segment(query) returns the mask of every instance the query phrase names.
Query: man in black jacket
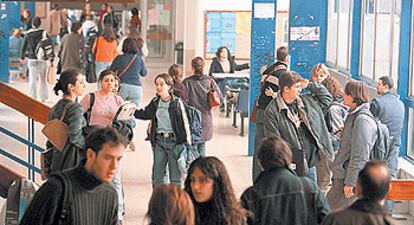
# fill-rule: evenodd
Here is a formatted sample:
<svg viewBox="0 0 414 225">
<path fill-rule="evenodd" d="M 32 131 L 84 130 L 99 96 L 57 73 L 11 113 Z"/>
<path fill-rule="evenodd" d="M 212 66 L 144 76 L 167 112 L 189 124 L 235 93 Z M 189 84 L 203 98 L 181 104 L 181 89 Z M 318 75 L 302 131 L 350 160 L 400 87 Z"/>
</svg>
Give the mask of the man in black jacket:
<svg viewBox="0 0 414 225">
<path fill-rule="evenodd" d="M 27 54 L 28 65 L 29 75 L 29 95 L 36 99 L 37 97 L 37 81 L 39 78 L 40 84 L 40 101 L 45 102 L 48 98 L 48 87 L 46 81 L 46 62 L 42 60 L 38 60 L 36 50 L 42 38 L 46 37 L 46 31 L 40 29 L 41 21 L 39 17 L 34 17 L 32 20 L 32 28 L 27 31 L 23 41 L 21 50 L 20 55 L 20 62 L 23 66 L 26 55 Z"/>
<path fill-rule="evenodd" d="M 257 149 L 259 142 L 260 144 L 261 139 L 265 137 L 264 130 L 264 112 L 267 106 L 272 99 L 276 97 L 276 94 L 279 90 L 279 79 L 280 75 L 286 71 L 288 66 L 289 60 L 288 48 L 286 46 L 282 46 L 277 49 L 277 62 L 272 65 L 268 68 L 266 68 L 266 65 L 261 68 L 261 74 L 263 74 L 262 81 L 262 85 L 259 91 L 257 99 L 255 103 L 257 105 L 256 122 L 255 145 L 255 149 Z M 254 181 L 262 171 L 258 164 L 256 153 L 253 158 L 253 175 L 252 177 Z"/>
<path fill-rule="evenodd" d="M 36 193 L 33 199 L 21 220 L 20 225 L 42 225 L 71 224 L 94 225 L 114 225 L 118 223 L 117 209 L 118 207 L 117 194 L 113 186 L 110 184 L 119 166 L 128 141 L 113 128 L 99 128 L 88 137 L 85 144 L 86 152 L 86 161 L 84 161 L 77 167 L 53 174 L 49 178 Z"/>
<path fill-rule="evenodd" d="M 278 136 L 270 136 L 263 139 L 259 146 L 257 155 L 260 163 L 264 170 L 255 181 L 253 186 L 247 189 L 241 197 L 242 205 L 253 214 L 248 219 L 248 225 L 267 225 L 272 224 L 295 225 L 316 225 L 320 223 L 326 215 L 330 213 L 330 208 L 323 194 L 314 182 L 307 178 L 297 176 L 289 167 L 292 162 L 292 152 L 288 143 Z"/>
</svg>

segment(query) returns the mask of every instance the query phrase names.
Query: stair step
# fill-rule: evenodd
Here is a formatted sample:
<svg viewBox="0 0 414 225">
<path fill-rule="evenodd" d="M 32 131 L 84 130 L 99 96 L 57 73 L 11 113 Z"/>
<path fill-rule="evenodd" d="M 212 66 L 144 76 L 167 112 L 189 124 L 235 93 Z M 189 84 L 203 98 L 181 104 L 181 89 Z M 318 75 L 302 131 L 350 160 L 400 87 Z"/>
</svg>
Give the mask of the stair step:
<svg viewBox="0 0 414 225">
<path fill-rule="evenodd" d="M 409 210 L 409 206 L 408 201 L 394 201 L 394 206 L 393 213 L 398 214 L 408 214 Z"/>
</svg>

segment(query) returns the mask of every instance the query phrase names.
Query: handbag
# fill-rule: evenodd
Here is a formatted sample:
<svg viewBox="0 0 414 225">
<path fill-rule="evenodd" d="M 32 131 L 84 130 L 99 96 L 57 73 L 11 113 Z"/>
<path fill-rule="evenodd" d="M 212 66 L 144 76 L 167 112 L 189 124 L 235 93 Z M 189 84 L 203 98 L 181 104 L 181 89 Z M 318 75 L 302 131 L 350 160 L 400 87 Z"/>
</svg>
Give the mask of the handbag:
<svg viewBox="0 0 414 225">
<path fill-rule="evenodd" d="M 213 108 L 221 105 L 220 97 L 218 92 L 213 89 L 215 88 L 211 85 L 213 84 L 211 78 L 209 78 L 209 85 L 207 97 L 211 107 Z"/>
<path fill-rule="evenodd" d="M 68 108 L 74 104 L 75 103 L 68 103 L 65 107 L 60 118 L 61 119 L 54 119 L 46 123 L 41 132 L 47 137 L 48 141 L 49 141 L 60 151 L 62 151 L 68 139 L 68 125 L 62 121 L 66 113 Z"/>
<path fill-rule="evenodd" d="M 56 81 L 57 69 L 57 67 L 52 66 L 50 67 L 49 68 L 47 76 L 47 80 L 48 84 L 53 85 L 55 85 Z"/>
<path fill-rule="evenodd" d="M 123 76 L 124 74 L 131 66 L 135 60 L 137 56 L 136 53 L 133 58 L 131 60 L 127 66 L 128 67 L 125 67 L 123 71 L 122 71 L 119 75 L 117 71 L 115 71 L 115 75 L 119 78 L 121 78 L 122 74 Z"/>
<path fill-rule="evenodd" d="M 255 123 L 256 123 L 257 117 L 258 102 L 260 95 L 263 90 L 264 85 L 266 81 L 270 75 L 269 73 L 267 76 L 266 74 L 266 76 L 261 84 L 261 86 L 259 90 L 259 92 L 255 100 L 254 105 L 252 112 L 250 116 L 250 122 Z"/>
</svg>

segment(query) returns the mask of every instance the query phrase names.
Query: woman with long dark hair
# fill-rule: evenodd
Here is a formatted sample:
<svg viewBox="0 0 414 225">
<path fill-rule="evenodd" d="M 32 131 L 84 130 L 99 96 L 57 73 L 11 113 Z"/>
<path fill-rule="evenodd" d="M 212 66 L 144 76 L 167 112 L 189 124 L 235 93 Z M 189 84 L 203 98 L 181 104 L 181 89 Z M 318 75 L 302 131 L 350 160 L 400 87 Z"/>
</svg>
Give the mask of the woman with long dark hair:
<svg viewBox="0 0 414 225">
<path fill-rule="evenodd" d="M 42 172 L 46 177 L 50 174 L 58 171 L 77 166 L 80 161 L 86 157 L 84 151 L 85 139 L 82 130 L 82 128 L 86 126 L 86 122 L 83 116 L 83 110 L 81 105 L 77 102 L 77 98 L 83 95 L 85 88 L 85 82 L 84 77 L 79 70 L 73 69 L 68 69 L 62 72 L 54 88 L 56 95 L 58 95 L 60 91 L 63 93 L 63 97 L 52 107 L 48 116 L 48 120 L 60 119 L 63 114 L 63 122 L 68 125 L 68 139 L 62 151 L 58 150 L 50 141 L 47 140 L 46 147 L 49 154 L 45 154 L 46 159 L 45 171 Z"/>
<path fill-rule="evenodd" d="M 188 194 L 183 190 L 179 188 L 174 184 L 164 184 L 157 187 L 153 192 L 149 202 L 148 213 L 147 211 L 146 217 L 149 221 L 148 225 L 194 225 L 194 208 L 191 200 Z"/>
<path fill-rule="evenodd" d="M 163 183 L 166 172 L 166 167 L 168 162 L 169 182 L 181 187 L 182 178 L 185 168 L 187 150 L 186 145 L 191 143 L 191 133 L 188 120 L 186 116 L 183 100 L 173 95 L 173 79 L 167 73 L 163 73 L 156 76 L 155 80 L 156 91 L 156 95 L 144 109 L 136 110 L 134 114 L 136 118 L 144 120 L 151 120 L 151 124 L 150 128 L 149 137 L 153 150 L 154 161 L 153 168 L 152 180 L 154 188 Z"/>
<path fill-rule="evenodd" d="M 219 93 L 220 97 L 222 96 L 220 91 L 215 81 L 204 73 L 205 61 L 200 57 L 195 57 L 191 62 L 192 69 L 193 75 L 187 78 L 183 81 L 183 85 L 187 88 L 189 94 L 187 103 L 192 106 L 200 110 L 201 114 L 202 136 L 201 140 L 197 143 L 193 144 L 193 149 L 196 154 L 204 156 L 206 155 L 206 147 L 205 142 L 211 140 L 213 136 L 213 126 L 212 115 L 211 110 L 212 108 L 208 99 L 208 93 L 211 89 Z"/>
<path fill-rule="evenodd" d="M 190 196 L 194 204 L 196 219 L 196 225 L 239 225 L 243 224 L 248 213 L 241 205 L 236 198 L 233 189 L 230 178 L 224 165 L 217 157 L 200 157 L 191 163 L 185 183 L 185 190 Z"/>
</svg>

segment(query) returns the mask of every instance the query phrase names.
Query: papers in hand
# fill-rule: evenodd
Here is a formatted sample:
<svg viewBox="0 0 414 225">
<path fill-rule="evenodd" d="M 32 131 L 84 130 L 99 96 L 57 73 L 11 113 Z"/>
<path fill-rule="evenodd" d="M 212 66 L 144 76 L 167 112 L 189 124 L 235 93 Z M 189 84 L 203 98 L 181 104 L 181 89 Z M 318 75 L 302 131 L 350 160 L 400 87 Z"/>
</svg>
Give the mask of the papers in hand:
<svg viewBox="0 0 414 225">
<path fill-rule="evenodd" d="M 133 117 L 134 113 L 137 108 L 137 106 L 136 104 L 129 101 L 126 101 L 119 107 L 113 119 L 113 121 L 122 120 L 129 120 Z"/>
</svg>

